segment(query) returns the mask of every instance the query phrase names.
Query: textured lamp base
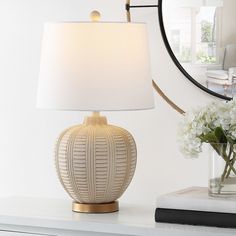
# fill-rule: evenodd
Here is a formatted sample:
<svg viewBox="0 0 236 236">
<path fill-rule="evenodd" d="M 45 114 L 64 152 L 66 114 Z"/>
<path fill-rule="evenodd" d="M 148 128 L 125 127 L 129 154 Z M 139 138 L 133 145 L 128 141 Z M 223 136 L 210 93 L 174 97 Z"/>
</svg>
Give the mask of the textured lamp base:
<svg viewBox="0 0 236 236">
<path fill-rule="evenodd" d="M 92 116 L 87 117 L 82 125 L 78 125 L 65 130 L 60 136 L 57 142 L 55 160 L 58 176 L 64 188 L 75 202 L 73 205 L 73 211 L 77 212 L 98 213 L 113 212 L 118 211 L 118 206 L 117 199 L 121 196 L 128 186 L 131 181 L 135 170 L 137 153 L 135 142 L 132 136 L 129 132 L 122 128 L 108 124 L 106 118 L 94 112 Z"/>
<path fill-rule="evenodd" d="M 119 206 L 118 201 L 116 201 L 109 203 L 93 204 L 89 204 L 73 202 L 73 210 L 74 212 L 87 213 L 110 213 L 115 212 L 119 210 Z"/>
</svg>

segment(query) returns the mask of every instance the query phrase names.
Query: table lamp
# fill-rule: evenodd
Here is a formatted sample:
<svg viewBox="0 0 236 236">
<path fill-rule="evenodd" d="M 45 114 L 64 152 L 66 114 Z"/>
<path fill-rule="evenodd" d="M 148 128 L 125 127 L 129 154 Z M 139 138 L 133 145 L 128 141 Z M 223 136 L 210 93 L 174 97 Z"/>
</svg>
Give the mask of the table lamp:
<svg viewBox="0 0 236 236">
<path fill-rule="evenodd" d="M 37 101 L 37 106 L 45 109 L 91 111 L 92 115 L 85 118 L 83 124 L 74 126 L 63 131 L 57 141 L 55 153 L 56 168 L 61 184 L 74 201 L 72 207 L 73 211 L 78 212 L 101 213 L 118 211 L 119 207 L 117 199 L 121 196 L 130 183 L 135 171 L 137 154 L 135 141 L 130 133 L 122 128 L 108 124 L 106 117 L 100 115 L 99 111 L 121 111 L 150 109 L 154 106 L 147 37 L 146 25 L 141 23 L 120 23 L 98 22 L 99 14 L 96 10 L 92 14 L 93 22 L 68 22 L 46 23 L 43 38 Z"/>
</svg>

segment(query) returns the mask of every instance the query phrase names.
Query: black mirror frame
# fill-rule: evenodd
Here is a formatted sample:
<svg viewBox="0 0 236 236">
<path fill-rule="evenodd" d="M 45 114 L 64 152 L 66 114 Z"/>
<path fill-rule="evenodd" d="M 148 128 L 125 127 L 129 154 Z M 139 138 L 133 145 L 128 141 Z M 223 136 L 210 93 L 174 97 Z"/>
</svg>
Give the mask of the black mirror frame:
<svg viewBox="0 0 236 236">
<path fill-rule="evenodd" d="M 232 98 L 219 94 L 205 87 L 201 84 L 196 81 L 182 66 L 178 60 L 173 52 L 169 43 L 167 37 L 164 25 L 163 14 L 163 0 L 159 0 L 158 3 L 158 11 L 159 23 L 162 36 L 165 46 L 170 56 L 175 64 L 182 73 L 188 79 L 195 85 L 199 88 L 208 93 L 216 97 L 226 100 L 232 100 Z"/>
</svg>

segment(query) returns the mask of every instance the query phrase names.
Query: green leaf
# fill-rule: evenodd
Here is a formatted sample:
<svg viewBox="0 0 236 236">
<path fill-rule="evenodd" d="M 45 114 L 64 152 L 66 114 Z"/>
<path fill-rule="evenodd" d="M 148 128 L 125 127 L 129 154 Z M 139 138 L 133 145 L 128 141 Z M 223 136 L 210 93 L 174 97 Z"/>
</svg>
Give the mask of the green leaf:
<svg viewBox="0 0 236 236">
<path fill-rule="evenodd" d="M 212 131 L 206 134 L 201 136 L 201 138 L 202 142 L 211 143 L 218 143 L 218 140 L 216 136 L 214 131 Z"/>
<path fill-rule="evenodd" d="M 227 143 L 228 141 L 223 129 L 221 128 L 223 127 L 217 127 L 214 132 L 215 135 L 218 141 L 218 143 Z"/>
</svg>

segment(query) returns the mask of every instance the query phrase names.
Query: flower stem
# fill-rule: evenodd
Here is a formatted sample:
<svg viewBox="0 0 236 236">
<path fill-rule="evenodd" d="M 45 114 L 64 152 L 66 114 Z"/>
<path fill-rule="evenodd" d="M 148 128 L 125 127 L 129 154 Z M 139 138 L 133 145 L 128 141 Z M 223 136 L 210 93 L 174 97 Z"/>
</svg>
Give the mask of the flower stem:
<svg viewBox="0 0 236 236">
<path fill-rule="evenodd" d="M 234 167 L 231 163 L 230 160 L 230 155 L 229 157 L 224 149 L 223 153 L 222 150 L 219 146 L 218 148 L 218 145 L 212 144 L 211 145 L 217 153 L 217 154 L 223 158 L 225 161 L 227 165 L 228 163 L 230 170 L 232 170 L 236 176 L 236 171 Z"/>
<path fill-rule="evenodd" d="M 236 155 L 234 152 L 233 157 L 231 161 L 232 163 L 232 165 L 233 167 L 236 161 Z M 230 172 L 231 172 L 229 169 L 226 175 L 226 179 L 227 178 L 230 176 Z"/>
<path fill-rule="evenodd" d="M 227 152 L 224 152 L 222 156 L 223 158 L 229 166 L 230 170 L 229 168 L 229 172 L 232 170 L 236 176 L 236 171 L 232 163 L 231 164 L 230 156 L 225 153 Z"/>
<path fill-rule="evenodd" d="M 221 176 L 221 183 L 223 183 L 227 175 L 230 171 L 230 169 L 228 170 L 229 165 L 227 161 L 225 164 L 224 170 Z"/>
</svg>

